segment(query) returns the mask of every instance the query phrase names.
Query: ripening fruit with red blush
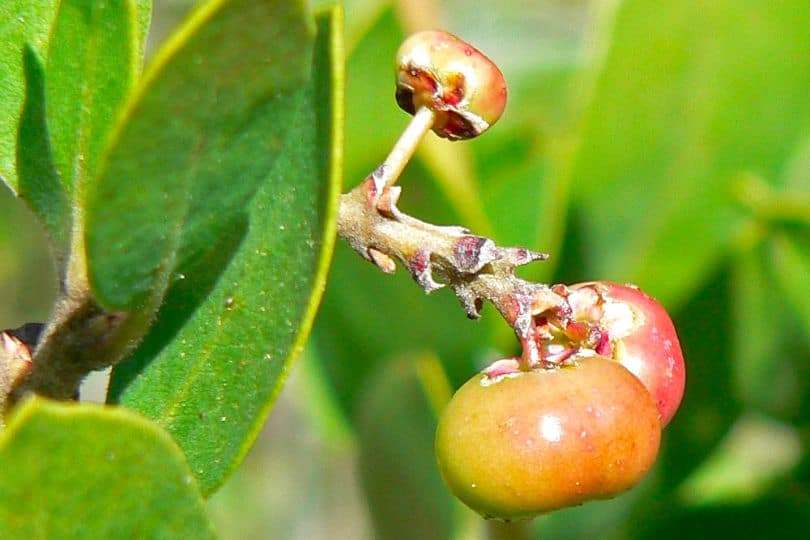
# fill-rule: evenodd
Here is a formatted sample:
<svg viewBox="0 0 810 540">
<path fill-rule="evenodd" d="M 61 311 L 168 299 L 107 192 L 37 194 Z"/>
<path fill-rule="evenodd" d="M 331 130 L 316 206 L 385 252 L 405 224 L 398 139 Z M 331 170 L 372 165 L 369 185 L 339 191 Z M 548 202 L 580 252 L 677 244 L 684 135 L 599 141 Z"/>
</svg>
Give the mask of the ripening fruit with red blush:
<svg viewBox="0 0 810 540">
<path fill-rule="evenodd" d="M 661 304 L 635 286 L 599 281 L 577 284 L 569 287 L 568 301 L 573 310 L 573 319 L 589 321 L 605 331 L 609 341 L 608 349 L 598 351 L 623 365 L 640 380 L 651 394 L 660 412 L 663 425 L 669 423 L 679 406 L 684 392 L 685 382 L 685 363 L 676 331 L 671 319 Z"/>
<path fill-rule="evenodd" d="M 423 106 L 435 112 L 433 131 L 441 137 L 453 140 L 474 138 L 484 132 L 499 119 L 506 105 L 507 89 L 503 75 L 496 65 L 476 48 L 452 34 L 442 31 L 422 31 L 408 37 L 401 45 L 396 56 L 396 99 L 401 108 L 412 115 Z"/>
<path fill-rule="evenodd" d="M 530 518 L 543 513 L 597 499 L 611 498 L 633 487 L 646 475 L 656 459 L 661 435 L 661 424 L 656 406 L 640 381 L 618 363 L 599 356 L 572 359 L 563 367 L 514 372 L 493 378 L 479 373 L 458 390 L 442 414 L 436 436 L 436 451 L 439 468 L 447 485 L 458 498 L 485 517 L 509 520 Z"/>
</svg>

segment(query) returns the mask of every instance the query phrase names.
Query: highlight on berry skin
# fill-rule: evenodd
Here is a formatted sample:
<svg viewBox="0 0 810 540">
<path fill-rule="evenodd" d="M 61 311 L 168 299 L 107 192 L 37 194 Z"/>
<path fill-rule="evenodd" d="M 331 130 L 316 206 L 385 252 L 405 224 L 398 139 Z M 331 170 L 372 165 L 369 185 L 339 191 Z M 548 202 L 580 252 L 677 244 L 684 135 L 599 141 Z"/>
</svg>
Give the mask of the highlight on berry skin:
<svg viewBox="0 0 810 540">
<path fill-rule="evenodd" d="M 434 132 L 441 137 L 453 140 L 471 139 L 484 132 L 500 118 L 506 105 L 507 89 L 503 74 L 495 64 L 476 48 L 454 35 L 444 31 L 431 30 L 419 32 L 408 37 L 399 48 L 396 57 L 396 100 L 401 108 L 412 115 L 422 107 L 433 110 L 435 116 L 433 127 Z"/>
<path fill-rule="evenodd" d="M 435 441 L 436 458 L 442 478 L 456 497 L 486 518 L 505 520 L 521 520 L 593 500 L 612 498 L 634 487 L 647 475 L 658 455 L 662 426 L 656 404 L 642 383 L 620 364 L 608 358 L 596 355 L 579 357 L 571 363 L 557 368 L 542 368 L 505 374 L 494 379 L 477 374 L 457 391 L 441 415 Z"/>
</svg>

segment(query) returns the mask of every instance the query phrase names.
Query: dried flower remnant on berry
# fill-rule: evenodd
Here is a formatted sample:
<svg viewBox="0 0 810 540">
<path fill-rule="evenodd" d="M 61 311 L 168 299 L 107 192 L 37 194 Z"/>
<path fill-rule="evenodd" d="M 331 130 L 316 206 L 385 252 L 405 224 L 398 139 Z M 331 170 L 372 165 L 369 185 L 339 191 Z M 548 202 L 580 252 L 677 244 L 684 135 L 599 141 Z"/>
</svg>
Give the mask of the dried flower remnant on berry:
<svg viewBox="0 0 810 540">
<path fill-rule="evenodd" d="M 433 129 L 439 136 L 453 140 L 468 139 L 480 135 L 499 119 L 506 105 L 507 91 L 503 74 L 493 62 L 477 49 L 454 35 L 443 31 L 424 31 L 415 34 L 406 39 L 397 52 L 397 81 L 396 100 L 400 107 L 411 114 L 415 114 L 420 108 L 427 108 L 435 113 Z"/>
</svg>

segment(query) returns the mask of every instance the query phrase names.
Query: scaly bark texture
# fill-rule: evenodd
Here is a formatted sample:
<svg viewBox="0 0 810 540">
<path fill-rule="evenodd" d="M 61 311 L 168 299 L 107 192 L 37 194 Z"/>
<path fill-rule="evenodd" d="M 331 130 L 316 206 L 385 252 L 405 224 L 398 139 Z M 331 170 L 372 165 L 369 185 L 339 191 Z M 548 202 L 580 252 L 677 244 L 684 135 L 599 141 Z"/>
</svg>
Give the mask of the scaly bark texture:
<svg viewBox="0 0 810 540">
<path fill-rule="evenodd" d="M 501 247 L 489 238 L 475 235 L 463 227 L 431 225 L 401 212 L 396 205 L 401 192 L 401 187 L 387 185 L 384 165 L 370 175 L 359 186 L 341 197 L 338 220 L 338 233 L 362 256 L 386 273 L 395 272 L 397 259 L 428 294 L 446 286 L 452 289 L 470 318 L 478 319 L 484 300 L 492 303 L 514 330 L 524 349 L 522 363 L 526 367 L 534 367 L 544 363 L 538 344 L 540 340 L 534 318 L 540 314 L 552 312 L 565 319 L 571 311 L 566 298 L 548 285 L 526 281 L 514 275 L 516 267 L 547 258 L 546 254 L 535 252 L 523 247 Z"/>
</svg>

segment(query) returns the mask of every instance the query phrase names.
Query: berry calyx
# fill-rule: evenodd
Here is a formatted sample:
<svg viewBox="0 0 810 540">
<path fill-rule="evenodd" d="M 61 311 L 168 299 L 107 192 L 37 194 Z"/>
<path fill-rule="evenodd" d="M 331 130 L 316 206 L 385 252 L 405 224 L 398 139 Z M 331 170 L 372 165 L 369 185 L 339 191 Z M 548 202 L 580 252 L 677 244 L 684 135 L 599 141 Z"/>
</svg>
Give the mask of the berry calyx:
<svg viewBox="0 0 810 540">
<path fill-rule="evenodd" d="M 586 351 L 606 356 L 624 366 L 641 381 L 653 397 L 660 412 L 663 425 L 669 423 L 679 406 L 684 392 L 685 382 L 685 363 L 675 328 L 665 309 L 653 298 L 634 286 L 602 281 L 594 281 L 555 289 L 566 298 L 569 311 L 562 316 L 558 314 L 544 314 L 536 319 L 542 354 L 553 362 L 565 360 L 565 356 Z"/>
<path fill-rule="evenodd" d="M 610 498 L 631 488 L 644 477 L 654 462 L 659 448 L 661 425 L 657 408 L 641 382 L 619 364 L 602 356 L 569 358 L 568 364 L 559 368 L 509 371 L 510 362 L 500 362 L 497 375 L 479 373 L 458 390 L 442 414 L 436 436 L 436 455 L 442 476 L 453 493 L 466 504 L 486 517 L 510 520 L 531 518 L 539 514 L 596 499 Z"/>
<path fill-rule="evenodd" d="M 507 91 L 503 74 L 493 62 L 477 49 L 454 35 L 443 31 L 424 31 L 412 35 L 403 42 L 396 55 L 396 99 L 401 108 L 412 115 L 423 108 L 431 110 L 435 116 L 432 128 L 439 136 L 453 140 L 474 138 L 484 132 L 500 118 L 506 103 Z"/>
</svg>

